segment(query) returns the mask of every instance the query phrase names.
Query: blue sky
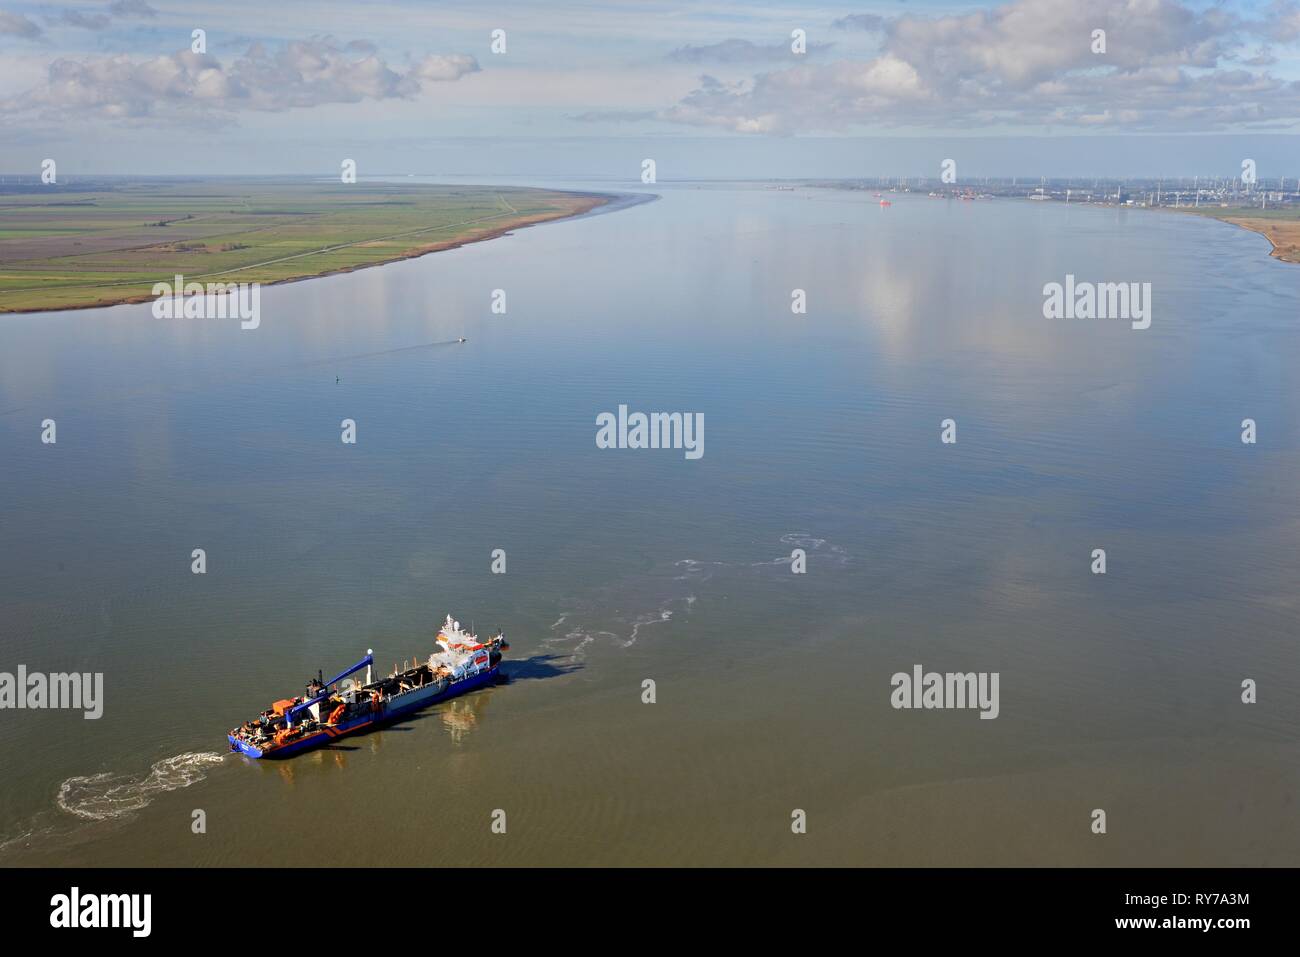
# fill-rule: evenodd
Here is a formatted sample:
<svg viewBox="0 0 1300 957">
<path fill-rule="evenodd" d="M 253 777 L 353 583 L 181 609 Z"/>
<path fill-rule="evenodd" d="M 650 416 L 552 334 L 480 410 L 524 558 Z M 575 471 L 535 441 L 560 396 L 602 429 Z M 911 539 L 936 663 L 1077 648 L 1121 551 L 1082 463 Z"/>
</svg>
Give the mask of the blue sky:
<svg viewBox="0 0 1300 957">
<path fill-rule="evenodd" d="M 978 140 L 983 174 L 1023 173 L 1027 154 L 1036 167 L 1066 164 L 1080 152 L 1052 145 L 1067 137 L 1146 139 L 1153 159 L 1208 172 L 1226 138 L 1254 142 L 1266 135 L 1283 158 L 1300 123 L 1300 5 L 1292 0 L 1216 3 L 1187 0 L 1014 0 L 1004 3 L 885 2 L 873 3 L 421 2 L 82 0 L 38 4 L 0 1 L 0 169 L 21 171 L 55 155 L 64 171 L 128 173 L 209 172 L 321 172 L 336 168 L 338 154 L 363 159 L 362 171 L 545 173 L 599 174 L 662 142 L 683 175 L 720 175 L 739 166 L 748 175 L 794 176 L 907 171 L 909 143 Z M 869 142 L 878 170 L 863 166 L 860 143 Z M 190 49 L 195 28 L 206 30 L 206 52 Z M 505 53 L 492 51 L 492 31 L 505 31 Z M 1106 30 L 1104 53 L 1093 50 L 1095 29 Z M 807 39 L 804 53 L 790 49 L 796 29 Z M 1081 148 L 1106 160 L 1105 142 Z"/>
</svg>

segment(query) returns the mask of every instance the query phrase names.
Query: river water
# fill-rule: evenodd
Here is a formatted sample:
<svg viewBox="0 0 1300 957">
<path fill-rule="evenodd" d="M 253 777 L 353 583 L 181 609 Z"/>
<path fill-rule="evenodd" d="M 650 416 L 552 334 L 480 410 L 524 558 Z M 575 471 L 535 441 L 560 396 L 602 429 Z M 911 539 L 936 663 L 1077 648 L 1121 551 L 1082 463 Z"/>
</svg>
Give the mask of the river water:
<svg viewBox="0 0 1300 957">
<path fill-rule="evenodd" d="M 517 864 L 1300 865 L 1300 575 L 1299 267 L 1271 260 L 1263 237 L 1193 216 L 1002 200 L 966 202 L 854 192 L 701 183 L 655 186 L 658 199 L 380 268 L 263 289 L 258 330 L 227 320 L 154 320 L 147 304 L 0 319 L 0 671 L 103 672 L 104 713 L 0 711 L 0 864 Z M 445 613 L 510 637 L 510 683 L 438 706 L 388 729 L 283 763 L 228 756 L 223 731 L 373 648 L 383 667 L 426 653 Z M 1043 285 L 1078 280 L 1151 282 L 1152 324 L 1043 318 Z M 999 711 L 891 708 L 891 676 L 914 669 L 999 674 Z M 618 410 L 701 413 L 704 452 L 597 448 L 596 415 Z M 206 550 L 207 574 L 191 574 L 193 549 Z M 57 443 L 40 442 L 42 420 L 57 421 Z M 1244 418 L 1257 421 L 1258 442 L 1242 444 Z M 791 313 L 792 290 L 805 290 L 807 314 Z M 339 441 L 347 418 L 357 422 L 356 445 Z M 1106 574 L 1091 572 L 1096 548 L 1106 549 Z M 954 420 L 957 442 L 941 442 L 942 420 Z"/>
</svg>

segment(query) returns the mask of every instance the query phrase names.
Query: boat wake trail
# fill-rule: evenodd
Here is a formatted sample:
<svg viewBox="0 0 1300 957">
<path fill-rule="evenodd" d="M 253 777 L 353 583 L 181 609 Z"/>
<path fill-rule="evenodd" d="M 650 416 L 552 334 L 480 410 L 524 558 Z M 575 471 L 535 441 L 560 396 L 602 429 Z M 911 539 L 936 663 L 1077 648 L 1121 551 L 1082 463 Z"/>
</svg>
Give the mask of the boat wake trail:
<svg viewBox="0 0 1300 957">
<path fill-rule="evenodd" d="M 206 769 L 223 761 L 226 755 L 210 752 L 188 752 L 156 762 L 143 778 L 107 772 L 86 776 L 73 776 L 62 783 L 56 800 L 59 807 L 67 813 L 89 820 L 101 821 L 121 817 L 146 807 L 160 794 L 188 787 L 204 779 L 207 774 Z"/>
<path fill-rule="evenodd" d="M 826 562 L 839 566 L 849 565 L 851 559 L 846 549 L 841 546 L 803 532 L 793 532 L 781 536 L 780 541 L 785 545 L 804 549 L 813 558 L 820 562 Z M 791 558 L 788 554 L 773 560 L 770 564 L 791 565 Z"/>
<path fill-rule="evenodd" d="M 584 660 L 594 646 L 609 645 L 622 649 L 632 646 L 649 627 L 675 621 L 679 615 L 688 614 L 699 598 L 725 589 L 729 583 L 775 573 L 783 568 L 788 578 L 794 547 L 805 550 L 808 561 L 835 567 L 846 567 L 853 561 L 846 548 L 805 532 L 789 532 L 778 537 L 786 552 L 772 559 L 744 562 L 684 558 L 656 570 L 605 586 L 587 600 L 569 606 L 550 627 L 551 636 L 542 643 L 545 647 L 566 654 L 572 661 Z"/>
<path fill-rule="evenodd" d="M 788 551 L 772 559 L 741 564 L 722 561 L 704 561 L 693 559 L 682 559 L 675 563 L 681 573 L 677 580 L 707 581 L 712 578 L 721 570 L 746 567 L 755 568 L 770 566 L 781 566 L 789 570 L 793 560 L 791 549 L 798 548 L 803 550 L 810 561 L 841 567 L 849 565 L 853 559 L 844 547 L 805 532 L 790 532 L 780 536 L 779 540 Z"/>
<path fill-rule="evenodd" d="M 581 612 L 567 611 L 551 627 L 552 636 L 543 643 L 547 648 L 565 648 L 571 660 L 583 660 L 590 645 L 596 642 L 607 642 L 621 648 L 627 648 L 635 643 L 645 627 L 672 621 L 675 612 L 672 605 L 680 605 L 687 609 L 695 602 L 695 596 L 689 595 L 682 598 L 664 599 L 664 606 L 650 612 L 630 616 L 616 612 L 610 629 L 593 629 L 575 625 L 561 629 L 571 617 Z"/>
</svg>

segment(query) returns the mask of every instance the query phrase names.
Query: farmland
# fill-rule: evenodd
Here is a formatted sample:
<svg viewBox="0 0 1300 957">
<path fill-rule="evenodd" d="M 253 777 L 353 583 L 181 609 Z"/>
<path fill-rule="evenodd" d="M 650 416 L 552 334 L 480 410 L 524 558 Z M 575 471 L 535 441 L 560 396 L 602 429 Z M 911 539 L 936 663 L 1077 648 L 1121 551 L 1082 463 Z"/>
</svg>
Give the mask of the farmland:
<svg viewBox="0 0 1300 957">
<path fill-rule="evenodd" d="M 56 186 L 0 193 L 0 313 L 93 307 L 152 299 L 152 285 L 180 274 L 188 281 L 279 283 L 363 268 L 486 239 L 523 226 L 579 214 L 607 201 L 602 196 L 535 189 L 379 183 L 345 184 L 284 180 L 169 181 L 96 184 L 76 191 Z"/>
</svg>

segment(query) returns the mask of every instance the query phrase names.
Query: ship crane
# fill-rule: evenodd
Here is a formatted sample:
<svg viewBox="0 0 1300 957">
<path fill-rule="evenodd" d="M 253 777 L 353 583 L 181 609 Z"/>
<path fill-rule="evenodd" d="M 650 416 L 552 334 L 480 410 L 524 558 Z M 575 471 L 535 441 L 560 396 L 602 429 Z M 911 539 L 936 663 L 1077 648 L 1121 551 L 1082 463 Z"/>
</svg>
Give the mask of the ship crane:
<svg viewBox="0 0 1300 957">
<path fill-rule="evenodd" d="M 298 714 L 316 704 L 329 698 L 332 693 L 329 688 L 338 682 L 363 668 L 368 668 L 367 683 L 370 683 L 371 676 L 369 670 L 373 663 L 373 651 L 368 649 L 367 655 L 358 662 L 323 684 L 323 689 L 321 693 L 286 710 L 285 715 L 286 726 L 291 726 Z"/>
</svg>

